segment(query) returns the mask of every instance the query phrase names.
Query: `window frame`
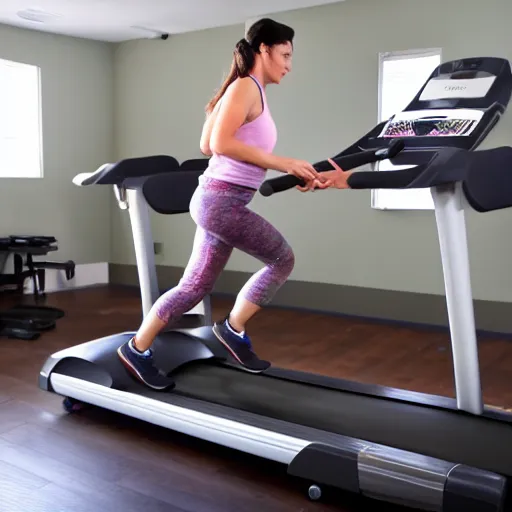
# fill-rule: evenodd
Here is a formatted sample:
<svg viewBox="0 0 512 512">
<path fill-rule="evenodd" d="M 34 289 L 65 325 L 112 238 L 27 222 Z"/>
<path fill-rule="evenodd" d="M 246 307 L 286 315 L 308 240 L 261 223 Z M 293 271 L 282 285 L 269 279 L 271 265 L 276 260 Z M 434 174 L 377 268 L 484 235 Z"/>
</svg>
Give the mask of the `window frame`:
<svg viewBox="0 0 512 512">
<path fill-rule="evenodd" d="M 430 47 L 432 48 L 418 48 L 414 49 L 380 52 L 378 62 L 378 83 L 377 120 L 378 124 L 382 122 L 383 98 L 384 62 L 392 60 L 400 60 L 438 56 L 441 64 L 443 59 L 442 48 Z M 379 197 L 379 189 L 371 189 L 371 208 L 384 211 L 433 211 L 435 207 L 432 200 L 426 208 L 418 203 L 415 207 L 408 204 L 402 203 L 395 201 L 391 203 Z M 375 172 L 380 172 L 380 163 L 375 163 Z M 397 191 L 401 194 L 405 193 L 410 194 L 414 189 L 406 191 Z M 429 193 L 425 188 L 425 192 L 421 188 L 421 193 Z"/>
<path fill-rule="evenodd" d="M 37 139 L 38 147 L 37 168 L 28 173 L 15 175 L 13 174 L 7 175 L 0 173 L 0 178 L 5 179 L 41 179 L 45 177 L 44 168 L 43 133 L 42 98 L 42 90 L 41 67 L 35 64 L 2 57 L 0 57 L 0 65 L 6 64 L 18 68 L 30 68 L 36 73 L 37 89 L 37 96 L 36 100 L 37 104 Z M 2 164 L 1 155 L 0 157 L 0 165 Z"/>
</svg>

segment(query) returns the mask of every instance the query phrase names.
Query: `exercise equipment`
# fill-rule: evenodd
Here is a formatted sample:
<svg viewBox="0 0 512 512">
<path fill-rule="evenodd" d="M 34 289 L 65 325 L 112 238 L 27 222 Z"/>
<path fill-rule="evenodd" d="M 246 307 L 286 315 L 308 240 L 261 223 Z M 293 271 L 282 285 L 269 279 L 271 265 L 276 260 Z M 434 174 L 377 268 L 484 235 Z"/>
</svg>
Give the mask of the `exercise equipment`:
<svg viewBox="0 0 512 512">
<path fill-rule="evenodd" d="M 135 333 L 118 333 L 68 348 L 49 356 L 39 374 L 40 388 L 63 396 L 66 410 L 75 410 L 83 403 L 100 406 L 193 436 L 285 464 L 290 475 L 308 481 L 310 499 L 319 499 L 324 485 L 419 509 L 441 511 L 502 511 L 512 473 L 512 414 L 482 405 L 465 233 L 464 198 L 481 212 L 511 206 L 512 190 L 507 170 L 512 168 L 512 148 L 473 152 L 507 108 L 512 88 L 510 62 L 497 58 L 471 58 L 444 63 L 436 69 L 406 110 L 381 124 L 335 158 L 341 167 L 379 161 L 381 153 L 395 154 L 390 161 L 410 168 L 397 171 L 354 173 L 350 183 L 356 188 L 370 188 L 376 184 L 395 188 L 430 187 L 434 198 L 444 272 L 456 377 L 456 400 L 273 367 L 258 376 L 232 367 L 229 354 L 221 347 L 211 330 L 211 312 L 207 301 L 184 316 L 186 325 L 169 328 L 156 339 L 153 347 L 156 364 L 175 378 L 176 388 L 170 392 L 156 392 L 135 381 L 121 365 L 115 350 Z M 158 295 L 148 206 L 162 214 L 185 213 L 206 161 L 179 164 L 172 156 L 158 156 L 125 160 L 104 166 L 94 173 L 77 176 L 74 181 L 79 186 L 112 185 L 121 208 L 129 209 L 145 316 Z M 281 182 L 269 180 L 261 190 L 285 189 Z M 329 169 L 327 161 L 317 163 L 317 169 Z M 494 192 L 499 181 L 499 198 Z"/>
<path fill-rule="evenodd" d="M 23 296 L 26 279 L 31 279 L 33 287 L 33 296 L 36 303 L 44 301 L 46 297 L 45 291 L 46 269 L 63 270 L 67 281 L 75 276 L 75 264 L 73 260 L 63 261 L 34 261 L 34 256 L 42 256 L 58 250 L 57 240 L 54 236 L 31 235 L 11 235 L 0 239 L 0 252 L 3 256 L 3 267 L 9 255 L 13 257 L 14 269 L 13 274 L 0 273 L 0 287 L 4 293 L 8 290 Z M 0 311 L 0 336 L 19 339 L 32 340 L 38 339 L 43 332 L 55 328 L 57 320 L 64 316 L 64 310 L 50 306 L 20 304 L 10 309 Z"/>
</svg>

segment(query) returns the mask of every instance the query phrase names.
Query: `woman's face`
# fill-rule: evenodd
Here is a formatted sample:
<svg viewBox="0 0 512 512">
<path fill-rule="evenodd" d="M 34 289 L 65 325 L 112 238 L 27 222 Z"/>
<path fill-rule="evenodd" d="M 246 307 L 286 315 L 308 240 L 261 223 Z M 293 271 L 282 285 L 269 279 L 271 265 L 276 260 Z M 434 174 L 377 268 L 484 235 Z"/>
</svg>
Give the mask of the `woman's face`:
<svg viewBox="0 0 512 512">
<path fill-rule="evenodd" d="M 270 47 L 264 46 L 261 51 L 267 82 L 272 83 L 279 84 L 283 77 L 291 71 L 292 65 L 293 48 L 291 43 L 288 42 L 283 44 L 277 44 Z"/>
</svg>

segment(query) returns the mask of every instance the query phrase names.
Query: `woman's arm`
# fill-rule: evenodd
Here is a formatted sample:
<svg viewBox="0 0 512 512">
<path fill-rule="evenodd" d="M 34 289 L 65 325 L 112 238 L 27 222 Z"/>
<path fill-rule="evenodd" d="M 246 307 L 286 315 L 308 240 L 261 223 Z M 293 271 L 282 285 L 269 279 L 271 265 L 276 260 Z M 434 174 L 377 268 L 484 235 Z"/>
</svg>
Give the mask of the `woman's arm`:
<svg viewBox="0 0 512 512">
<path fill-rule="evenodd" d="M 203 126 L 200 142 L 200 149 L 203 154 L 207 156 L 212 156 L 213 152 L 210 146 L 210 142 L 212 130 L 216 119 L 220 103 L 219 101 L 215 107 L 213 111 L 207 116 Z"/>
<path fill-rule="evenodd" d="M 251 78 L 247 77 L 236 81 L 228 87 L 222 99 L 222 103 L 213 122 L 209 143 L 209 149 L 218 154 L 222 154 L 237 160 L 245 161 L 266 169 L 273 169 L 283 172 L 289 173 L 308 180 L 316 178 L 321 179 L 317 172 L 309 162 L 277 156 L 247 144 L 235 138 L 236 131 L 244 123 L 252 109 L 256 104 L 261 102 L 261 97 L 257 86 Z"/>
</svg>

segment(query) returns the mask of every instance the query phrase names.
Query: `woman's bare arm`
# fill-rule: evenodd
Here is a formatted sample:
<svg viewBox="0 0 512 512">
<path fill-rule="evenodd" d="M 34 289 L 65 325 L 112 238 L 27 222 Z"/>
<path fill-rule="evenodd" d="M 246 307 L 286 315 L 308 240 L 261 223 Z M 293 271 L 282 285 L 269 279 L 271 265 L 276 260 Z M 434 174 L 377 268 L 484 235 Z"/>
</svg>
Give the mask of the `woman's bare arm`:
<svg viewBox="0 0 512 512">
<path fill-rule="evenodd" d="M 222 101 L 212 125 L 209 143 L 209 150 L 218 154 L 222 154 L 237 160 L 248 162 L 265 169 L 272 169 L 292 174 L 304 179 L 309 180 L 316 178 L 323 180 L 309 162 L 278 156 L 242 142 L 235 137 L 237 131 L 247 119 L 252 109 L 262 101 L 258 87 L 251 78 L 238 79 L 230 85 L 223 96 Z M 205 124 L 204 132 L 208 131 Z"/>
</svg>

